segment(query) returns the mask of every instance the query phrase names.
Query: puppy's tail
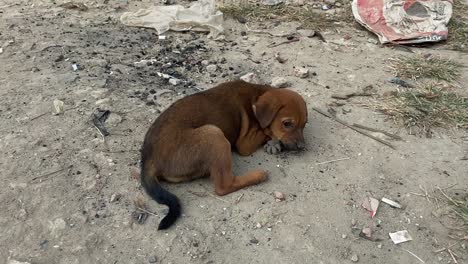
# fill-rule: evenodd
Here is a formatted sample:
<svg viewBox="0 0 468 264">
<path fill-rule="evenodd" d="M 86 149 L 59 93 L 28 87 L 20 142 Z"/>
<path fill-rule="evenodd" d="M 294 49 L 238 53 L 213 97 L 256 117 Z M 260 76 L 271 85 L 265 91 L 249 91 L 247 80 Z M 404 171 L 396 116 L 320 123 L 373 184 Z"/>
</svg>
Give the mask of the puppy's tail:
<svg viewBox="0 0 468 264">
<path fill-rule="evenodd" d="M 166 190 L 162 188 L 158 181 L 153 177 L 149 175 L 145 172 L 144 166 L 142 166 L 141 173 L 141 183 L 143 187 L 150 196 L 156 201 L 169 207 L 169 211 L 167 215 L 162 219 L 158 227 L 158 230 L 163 230 L 169 228 L 178 218 L 181 214 L 181 208 L 180 203 L 177 197 L 173 194 Z"/>
</svg>

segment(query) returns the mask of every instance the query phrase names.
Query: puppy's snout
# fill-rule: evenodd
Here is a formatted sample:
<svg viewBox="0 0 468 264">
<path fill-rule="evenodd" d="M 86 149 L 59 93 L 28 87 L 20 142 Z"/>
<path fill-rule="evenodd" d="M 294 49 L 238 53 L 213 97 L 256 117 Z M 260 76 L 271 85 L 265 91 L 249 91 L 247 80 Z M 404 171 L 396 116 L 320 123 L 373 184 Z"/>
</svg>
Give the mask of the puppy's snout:
<svg viewBox="0 0 468 264">
<path fill-rule="evenodd" d="M 305 149 L 305 142 L 301 141 L 297 142 L 296 141 L 296 146 L 297 150 L 301 150 Z"/>
</svg>

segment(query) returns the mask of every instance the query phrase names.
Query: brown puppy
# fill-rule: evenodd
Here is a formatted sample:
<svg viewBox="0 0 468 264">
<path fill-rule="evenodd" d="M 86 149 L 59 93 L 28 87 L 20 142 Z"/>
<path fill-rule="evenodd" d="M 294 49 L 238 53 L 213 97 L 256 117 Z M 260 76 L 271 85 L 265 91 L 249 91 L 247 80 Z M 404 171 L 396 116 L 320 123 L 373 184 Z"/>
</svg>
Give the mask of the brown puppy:
<svg viewBox="0 0 468 264">
<path fill-rule="evenodd" d="M 306 103 L 300 95 L 287 89 L 277 89 L 264 85 L 257 85 L 239 81 L 220 84 L 216 87 L 184 98 L 175 102 L 157 118 L 146 134 L 141 152 L 141 183 L 149 195 L 156 201 L 169 207 L 169 212 L 162 220 L 158 229 L 165 229 L 171 226 L 180 215 L 181 210 L 178 198 L 160 186 L 159 181 L 164 180 L 170 182 L 183 182 L 210 175 L 214 183 L 215 192 L 219 195 L 225 195 L 247 186 L 257 184 L 267 179 L 267 173 L 262 170 L 255 170 L 236 177 L 232 173 L 232 147 L 241 155 L 250 155 L 267 142 L 266 151 L 276 152 L 281 144 L 288 150 L 300 150 L 305 147 L 303 129 L 307 121 Z"/>
</svg>

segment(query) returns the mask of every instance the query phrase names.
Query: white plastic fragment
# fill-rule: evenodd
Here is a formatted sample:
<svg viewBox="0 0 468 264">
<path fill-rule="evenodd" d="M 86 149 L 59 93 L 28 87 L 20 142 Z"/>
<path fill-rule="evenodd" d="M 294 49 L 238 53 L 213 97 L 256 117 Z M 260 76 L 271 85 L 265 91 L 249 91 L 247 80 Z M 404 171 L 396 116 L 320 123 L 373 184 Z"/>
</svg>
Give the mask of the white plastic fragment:
<svg viewBox="0 0 468 264">
<path fill-rule="evenodd" d="M 402 206 L 400 204 L 389 199 L 383 197 L 381 200 L 383 202 L 391 206 L 391 207 L 400 208 L 401 210 Z"/>
<path fill-rule="evenodd" d="M 389 233 L 390 238 L 391 238 L 394 243 L 395 244 L 399 244 L 404 242 L 411 241 L 412 239 L 412 238 L 408 232 L 407 230 L 401 230 L 403 231 L 398 231 L 393 233 Z"/>
</svg>

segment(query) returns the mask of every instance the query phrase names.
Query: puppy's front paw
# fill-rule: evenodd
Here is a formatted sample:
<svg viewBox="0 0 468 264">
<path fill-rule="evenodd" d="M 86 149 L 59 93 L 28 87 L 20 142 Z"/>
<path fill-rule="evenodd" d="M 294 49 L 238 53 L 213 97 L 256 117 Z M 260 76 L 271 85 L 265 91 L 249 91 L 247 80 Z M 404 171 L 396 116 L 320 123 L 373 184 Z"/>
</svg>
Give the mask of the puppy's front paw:
<svg viewBox="0 0 468 264">
<path fill-rule="evenodd" d="M 269 141 L 264 145 L 264 150 L 269 154 L 277 154 L 281 152 L 282 151 L 282 147 L 280 141 L 276 139 L 273 139 Z"/>
</svg>

